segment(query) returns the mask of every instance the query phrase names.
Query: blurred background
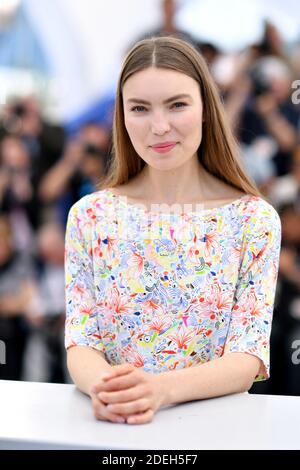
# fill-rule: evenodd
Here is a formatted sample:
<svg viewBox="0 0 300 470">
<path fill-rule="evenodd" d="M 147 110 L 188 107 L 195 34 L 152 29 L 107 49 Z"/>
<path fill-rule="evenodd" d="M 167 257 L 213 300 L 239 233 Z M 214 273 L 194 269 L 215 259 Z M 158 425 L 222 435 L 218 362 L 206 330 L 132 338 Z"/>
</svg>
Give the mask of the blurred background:
<svg viewBox="0 0 300 470">
<path fill-rule="evenodd" d="M 282 245 L 271 341 L 271 379 L 253 385 L 250 393 L 300 395 L 300 86 L 300 9 L 296 0 L 112 0 L 0 0 L 0 339 L 6 346 L 6 364 L 0 364 L 0 379 L 44 381 L 62 383 L 71 381 L 65 366 L 64 335 L 64 238 L 68 210 L 79 198 L 96 190 L 99 179 L 107 170 L 110 156 L 114 97 L 119 70 L 125 54 L 137 40 L 153 35 L 172 34 L 192 42 L 204 56 L 218 87 L 233 131 L 240 144 L 241 157 L 247 169 L 265 196 L 280 214 L 282 225 Z"/>
</svg>

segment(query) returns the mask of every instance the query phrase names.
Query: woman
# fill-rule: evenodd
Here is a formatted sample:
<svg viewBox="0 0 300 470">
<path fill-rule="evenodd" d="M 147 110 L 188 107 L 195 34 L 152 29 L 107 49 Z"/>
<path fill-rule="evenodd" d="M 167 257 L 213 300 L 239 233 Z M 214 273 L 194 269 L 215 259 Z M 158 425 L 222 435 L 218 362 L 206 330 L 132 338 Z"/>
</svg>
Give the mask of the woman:
<svg viewBox="0 0 300 470">
<path fill-rule="evenodd" d="M 269 377 L 269 340 L 278 267 L 281 233 L 280 219 L 274 208 L 266 202 L 240 166 L 234 141 L 227 124 L 218 94 L 203 59 L 192 45 L 173 37 L 157 37 L 138 42 L 127 55 L 120 76 L 116 99 L 113 134 L 114 151 L 108 176 L 101 183 L 100 190 L 79 200 L 70 210 L 66 235 L 66 343 L 69 371 L 78 388 L 91 396 L 94 413 L 97 418 L 114 422 L 149 423 L 160 406 L 247 391 L 254 382 Z"/>
</svg>

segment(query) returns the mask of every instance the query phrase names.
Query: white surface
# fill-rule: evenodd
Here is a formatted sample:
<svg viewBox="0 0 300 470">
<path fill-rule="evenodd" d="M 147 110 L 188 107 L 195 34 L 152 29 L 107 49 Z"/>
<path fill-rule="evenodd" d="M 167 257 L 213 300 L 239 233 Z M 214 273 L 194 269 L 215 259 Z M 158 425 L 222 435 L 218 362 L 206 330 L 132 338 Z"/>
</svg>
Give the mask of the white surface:
<svg viewBox="0 0 300 470">
<path fill-rule="evenodd" d="M 74 385 L 66 385 L 26 382 L 0 381 L 0 449 L 75 449 L 255 449 L 300 449 L 300 440 L 298 426 L 300 419 L 300 397 L 291 397 L 260 395 L 252 395 L 247 393 L 187 403 L 163 409 L 156 413 L 153 422 L 144 425 L 117 424 L 95 420 L 89 398 L 77 390 Z"/>
</svg>

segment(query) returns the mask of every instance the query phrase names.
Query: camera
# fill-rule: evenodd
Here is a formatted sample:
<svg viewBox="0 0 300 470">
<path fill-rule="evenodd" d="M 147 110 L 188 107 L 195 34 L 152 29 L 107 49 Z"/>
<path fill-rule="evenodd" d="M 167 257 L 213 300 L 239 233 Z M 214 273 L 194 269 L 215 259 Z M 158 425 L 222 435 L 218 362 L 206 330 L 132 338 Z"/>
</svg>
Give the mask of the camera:
<svg viewBox="0 0 300 470">
<path fill-rule="evenodd" d="M 104 158 L 104 153 L 101 148 L 91 143 L 85 143 L 83 146 L 83 153 L 87 155 Z"/>
<path fill-rule="evenodd" d="M 271 90 L 271 88 L 268 80 L 259 68 L 254 68 L 249 72 L 249 76 L 252 83 L 252 92 L 255 97 L 256 97 L 269 93 Z"/>
<path fill-rule="evenodd" d="M 23 118 L 26 113 L 26 107 L 21 103 L 16 103 L 12 108 L 12 112 L 16 117 Z"/>
</svg>

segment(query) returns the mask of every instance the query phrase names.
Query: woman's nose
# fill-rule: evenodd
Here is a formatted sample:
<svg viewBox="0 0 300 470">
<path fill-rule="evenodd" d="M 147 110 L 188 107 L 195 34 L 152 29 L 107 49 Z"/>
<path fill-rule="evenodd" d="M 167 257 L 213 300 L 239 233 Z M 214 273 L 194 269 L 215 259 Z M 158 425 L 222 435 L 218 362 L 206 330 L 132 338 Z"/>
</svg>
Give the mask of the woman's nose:
<svg viewBox="0 0 300 470">
<path fill-rule="evenodd" d="M 153 117 L 151 124 L 151 129 L 152 133 L 158 135 L 162 135 L 170 130 L 170 124 L 166 116 L 165 116 L 161 114 Z"/>
</svg>

